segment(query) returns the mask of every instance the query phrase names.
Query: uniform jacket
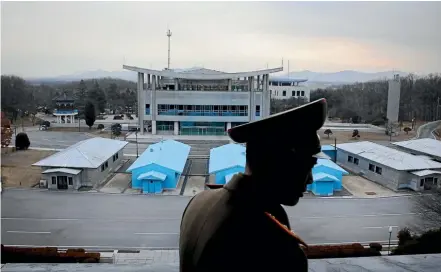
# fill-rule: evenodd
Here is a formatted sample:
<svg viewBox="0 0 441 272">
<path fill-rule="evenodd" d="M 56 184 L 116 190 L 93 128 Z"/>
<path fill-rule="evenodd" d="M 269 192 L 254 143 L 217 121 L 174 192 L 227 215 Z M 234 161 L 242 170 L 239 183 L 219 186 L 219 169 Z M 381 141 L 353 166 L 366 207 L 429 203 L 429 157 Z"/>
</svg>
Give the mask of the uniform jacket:
<svg viewBox="0 0 441 272">
<path fill-rule="evenodd" d="M 275 205 L 271 207 L 264 207 L 250 189 L 251 177 L 241 174 L 234 176 L 230 182 L 220 189 L 203 191 L 191 199 L 185 210 L 182 218 L 180 234 L 180 272 L 207 271 L 269 271 L 273 272 L 280 271 L 307 271 L 307 259 L 299 244 L 307 245 L 291 231 L 287 215 L 281 205 Z"/>
</svg>

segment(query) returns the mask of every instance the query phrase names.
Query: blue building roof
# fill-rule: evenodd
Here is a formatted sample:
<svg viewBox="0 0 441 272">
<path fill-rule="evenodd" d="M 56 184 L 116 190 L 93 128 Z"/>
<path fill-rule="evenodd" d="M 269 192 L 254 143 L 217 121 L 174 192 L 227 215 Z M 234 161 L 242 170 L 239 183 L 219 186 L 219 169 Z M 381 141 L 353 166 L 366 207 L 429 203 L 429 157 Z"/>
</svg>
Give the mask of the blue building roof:
<svg viewBox="0 0 441 272">
<path fill-rule="evenodd" d="M 318 158 L 317 163 L 314 167 L 316 167 L 322 165 L 327 167 L 332 168 L 341 172 L 344 174 L 348 174 L 348 172 L 335 163 L 331 160 L 325 159 L 319 159 Z"/>
<path fill-rule="evenodd" d="M 334 151 L 335 149 L 335 147 L 331 145 L 322 145 L 321 148 L 322 151 Z"/>
<path fill-rule="evenodd" d="M 129 172 L 133 171 L 133 170 L 147 165 L 154 164 L 170 169 L 179 173 L 182 173 L 186 163 L 190 150 L 190 146 L 177 141 L 171 140 L 166 140 L 150 145 L 141 155 L 127 170 Z"/>
<path fill-rule="evenodd" d="M 237 166 L 245 167 L 246 158 L 245 157 L 245 146 L 238 144 L 229 144 L 214 148 L 210 150 L 209 173 L 211 174 L 222 170 Z"/>
<path fill-rule="evenodd" d="M 139 180 L 146 179 L 153 180 L 157 180 L 164 181 L 166 179 L 167 175 L 164 174 L 156 171 L 149 171 L 149 172 L 139 175 L 137 179 Z"/>
<path fill-rule="evenodd" d="M 339 179 L 332 175 L 321 172 L 320 173 L 314 174 L 313 175 L 313 181 L 330 181 L 332 182 L 337 181 L 338 183 Z"/>
</svg>

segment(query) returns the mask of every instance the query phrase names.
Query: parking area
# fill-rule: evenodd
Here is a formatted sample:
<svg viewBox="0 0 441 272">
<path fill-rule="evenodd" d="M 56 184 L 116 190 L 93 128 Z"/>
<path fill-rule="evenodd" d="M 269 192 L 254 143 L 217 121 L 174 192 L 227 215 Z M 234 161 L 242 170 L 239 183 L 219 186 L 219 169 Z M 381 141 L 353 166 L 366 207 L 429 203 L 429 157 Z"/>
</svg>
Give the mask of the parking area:
<svg viewBox="0 0 441 272">
<path fill-rule="evenodd" d="M 130 185 L 131 179 L 131 175 L 129 174 L 120 173 L 116 173 L 103 187 L 98 190 L 99 192 L 108 193 L 123 193 Z"/>
<path fill-rule="evenodd" d="M 363 198 L 387 197 L 390 196 L 398 196 L 401 194 L 393 191 L 376 183 L 362 177 L 354 175 L 343 176 L 342 184 L 353 196 Z"/>
</svg>

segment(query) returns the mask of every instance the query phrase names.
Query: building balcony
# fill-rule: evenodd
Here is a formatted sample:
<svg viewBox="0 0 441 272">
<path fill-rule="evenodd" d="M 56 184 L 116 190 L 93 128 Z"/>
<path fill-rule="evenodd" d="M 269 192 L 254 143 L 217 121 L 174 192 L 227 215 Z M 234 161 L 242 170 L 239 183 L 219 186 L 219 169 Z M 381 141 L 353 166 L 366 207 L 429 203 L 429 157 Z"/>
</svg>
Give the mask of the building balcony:
<svg viewBox="0 0 441 272">
<path fill-rule="evenodd" d="M 74 115 L 78 114 L 78 110 L 76 109 L 55 109 L 53 113 L 53 114 L 58 115 Z"/>
<path fill-rule="evenodd" d="M 181 116 L 248 116 L 248 111 L 237 111 L 231 112 L 233 111 L 227 111 L 213 112 L 209 111 L 195 112 L 188 111 L 174 110 L 170 110 L 168 111 L 160 111 L 159 110 L 158 115 Z M 150 115 L 150 109 L 146 109 L 145 111 L 145 115 Z M 260 111 L 256 111 L 254 116 L 260 116 Z"/>
</svg>

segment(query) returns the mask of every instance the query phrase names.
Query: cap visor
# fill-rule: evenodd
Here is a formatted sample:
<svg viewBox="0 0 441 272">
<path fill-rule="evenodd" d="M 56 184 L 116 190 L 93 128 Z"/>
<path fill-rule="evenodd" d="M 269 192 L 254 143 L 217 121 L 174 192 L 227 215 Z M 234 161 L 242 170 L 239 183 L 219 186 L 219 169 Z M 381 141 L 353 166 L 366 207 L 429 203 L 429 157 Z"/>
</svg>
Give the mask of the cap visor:
<svg viewBox="0 0 441 272">
<path fill-rule="evenodd" d="M 329 156 L 322 152 L 317 153 L 312 156 L 318 159 L 331 159 Z"/>
</svg>

